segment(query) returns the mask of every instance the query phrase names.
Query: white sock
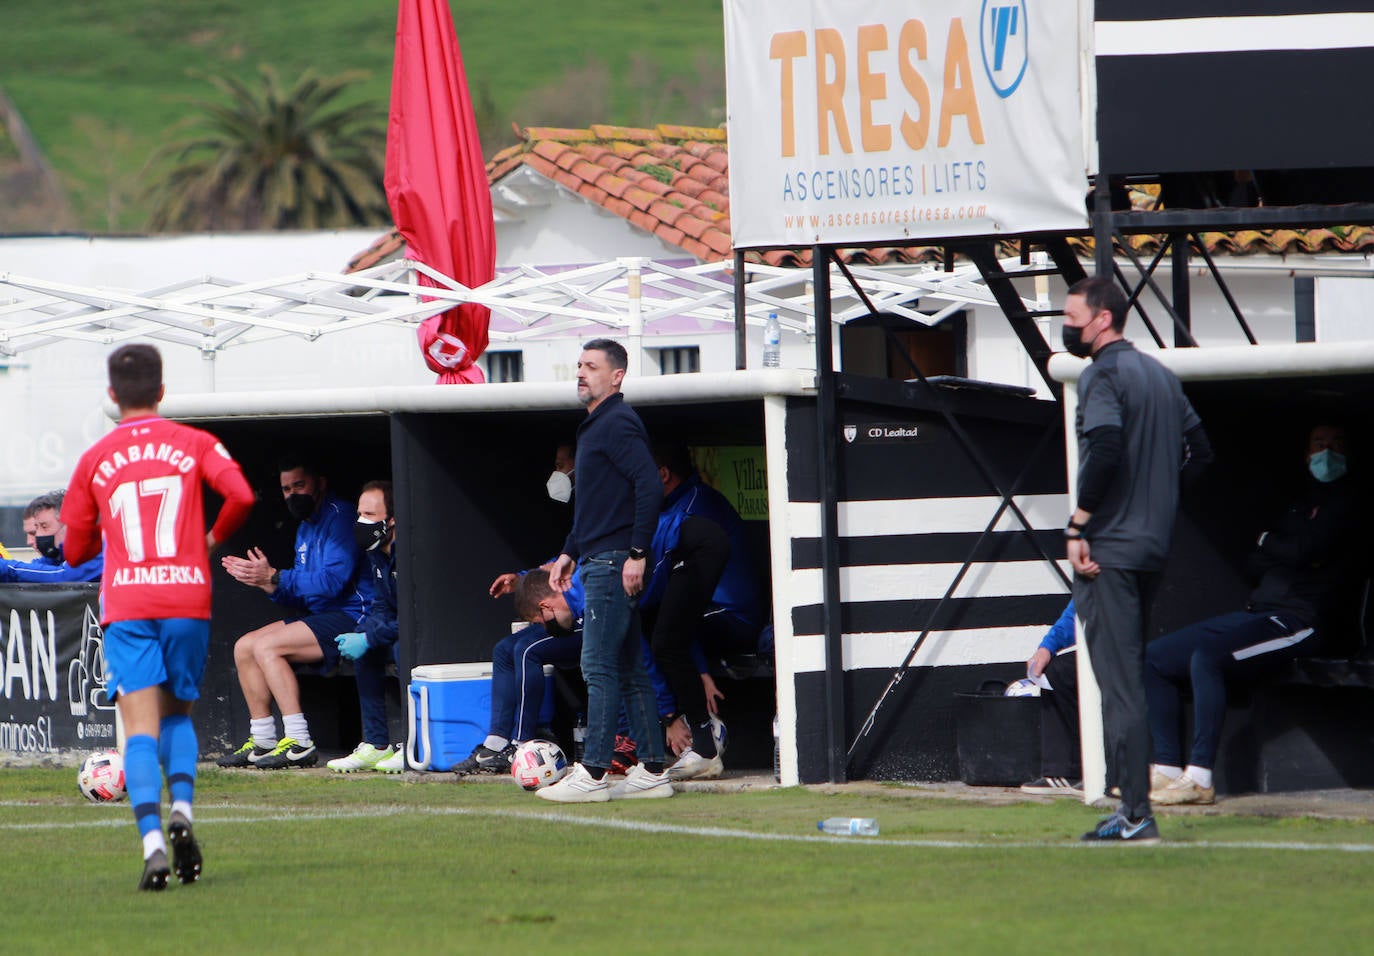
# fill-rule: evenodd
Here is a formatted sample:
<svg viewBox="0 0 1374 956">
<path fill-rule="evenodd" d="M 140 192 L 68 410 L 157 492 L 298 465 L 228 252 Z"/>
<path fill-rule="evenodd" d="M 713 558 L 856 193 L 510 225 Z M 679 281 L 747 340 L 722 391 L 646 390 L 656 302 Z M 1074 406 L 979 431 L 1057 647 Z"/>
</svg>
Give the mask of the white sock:
<svg viewBox="0 0 1374 956">
<path fill-rule="evenodd" d="M 160 850 L 165 853 L 166 846 L 164 837 L 160 828 L 149 832 L 142 837 L 145 860 L 152 856 L 156 851 Z"/>
<path fill-rule="evenodd" d="M 1177 779 L 1183 772 L 1183 768 L 1178 766 L 1157 764 L 1153 766 L 1153 770 L 1171 779 Z"/>
<path fill-rule="evenodd" d="M 1201 788 L 1211 788 L 1213 784 L 1213 773 L 1211 769 L 1207 768 L 1203 768 L 1193 765 L 1189 765 L 1186 770 L 1189 777 Z"/>
<path fill-rule="evenodd" d="M 307 721 L 303 713 L 288 714 L 282 716 L 284 735 L 294 739 L 303 746 L 309 746 L 312 742 Z"/>
<path fill-rule="evenodd" d="M 495 735 L 488 735 L 482 745 L 493 752 L 498 752 L 505 748 L 510 742 L 508 738 Z"/>
<path fill-rule="evenodd" d="M 271 749 L 277 745 L 278 741 L 274 719 L 270 716 L 262 718 L 251 718 L 250 723 L 250 731 L 254 744 L 260 748 Z"/>
<path fill-rule="evenodd" d="M 192 804 L 188 801 L 179 800 L 171 802 L 171 813 L 181 813 L 189 824 L 193 822 L 192 811 Z"/>
</svg>

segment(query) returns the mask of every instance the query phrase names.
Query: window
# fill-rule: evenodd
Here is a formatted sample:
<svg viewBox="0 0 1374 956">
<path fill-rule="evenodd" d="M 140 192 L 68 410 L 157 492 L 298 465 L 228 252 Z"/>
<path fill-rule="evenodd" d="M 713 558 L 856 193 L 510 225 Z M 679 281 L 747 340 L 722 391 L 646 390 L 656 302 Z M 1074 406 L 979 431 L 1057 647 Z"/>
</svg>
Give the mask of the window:
<svg viewBox="0 0 1374 956">
<path fill-rule="evenodd" d="M 657 350 L 659 354 L 660 373 L 664 375 L 700 372 L 700 361 L 699 346 L 686 346 L 673 348 L 665 348 Z"/>
<path fill-rule="evenodd" d="M 485 356 L 487 365 L 487 380 L 492 383 L 519 382 L 523 381 L 523 351 L 515 350 L 513 351 L 488 351 Z"/>
</svg>

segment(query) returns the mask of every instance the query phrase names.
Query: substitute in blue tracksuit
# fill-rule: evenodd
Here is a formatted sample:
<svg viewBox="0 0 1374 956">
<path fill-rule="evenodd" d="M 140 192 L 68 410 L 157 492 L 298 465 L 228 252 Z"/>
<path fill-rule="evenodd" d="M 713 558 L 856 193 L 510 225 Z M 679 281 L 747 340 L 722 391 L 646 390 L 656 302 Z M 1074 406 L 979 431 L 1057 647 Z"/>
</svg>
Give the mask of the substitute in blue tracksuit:
<svg viewBox="0 0 1374 956">
<path fill-rule="evenodd" d="M 66 530 L 59 517 L 65 494 L 64 489 L 43 494 L 32 500 L 23 510 L 21 519 L 28 546 L 39 553 L 39 557 L 31 561 L 20 561 L 8 558 L 0 558 L 0 583 L 26 583 L 49 584 L 91 582 L 99 582 L 103 571 L 103 552 L 88 560 L 73 566 L 64 561 L 63 546 Z"/>
<path fill-rule="evenodd" d="M 389 481 L 370 481 L 360 491 L 357 520 L 353 526 L 355 542 L 366 558 L 371 588 L 371 602 L 367 613 L 354 630 L 340 634 L 334 639 L 341 656 L 354 662 L 363 738 L 352 754 L 329 761 L 328 768 L 337 772 L 367 771 L 398 772 L 404 770 L 404 756 L 391 746 L 386 709 L 385 679 L 387 667 L 397 661 L 397 641 L 399 634 L 393 488 Z"/>
<path fill-rule="evenodd" d="M 1043 676 L 1051 689 L 1041 692 L 1041 777 L 1020 786 L 1022 791 L 1036 794 L 1081 796 L 1082 776 L 1078 686 L 1076 656 L 1075 605 L 1071 599 L 1060 616 L 1043 637 L 1039 645 L 1027 663 L 1028 676 L 1034 678 Z"/>
<path fill-rule="evenodd" d="M 242 635 L 234 645 L 234 661 L 250 717 L 250 738 L 238 750 L 218 760 L 221 766 L 267 769 L 314 766 L 318 755 L 301 707 L 299 687 L 291 665 L 310 665 L 323 674 L 334 671 L 340 658 L 337 635 L 355 631 L 371 600 L 371 578 L 359 574 L 363 560 L 354 536 L 355 510 L 327 490 L 326 478 L 311 464 L 294 457 L 280 463 L 281 492 L 287 509 L 299 522 L 291 568 L 274 569 L 261 549 L 251 548 L 245 557 L 226 555 L 221 564 L 239 582 L 263 590 L 276 602 L 294 610 L 297 614 Z M 278 738 L 271 710 L 274 701 L 282 716 L 283 735 Z"/>
<path fill-rule="evenodd" d="M 693 468 L 688 450 L 684 446 L 660 445 L 653 450 L 665 496 L 652 546 L 652 574 L 640 607 L 653 613 L 649 626 L 652 651 L 692 732 L 692 747 L 674 767 L 675 778 L 718 775 L 720 767 L 711 726 L 709 703 L 701 675 L 710 673 L 697 645 L 716 652 L 732 649 L 755 650 L 762 618 L 756 569 L 750 559 L 743 522 L 725 497 L 702 481 Z"/>
</svg>

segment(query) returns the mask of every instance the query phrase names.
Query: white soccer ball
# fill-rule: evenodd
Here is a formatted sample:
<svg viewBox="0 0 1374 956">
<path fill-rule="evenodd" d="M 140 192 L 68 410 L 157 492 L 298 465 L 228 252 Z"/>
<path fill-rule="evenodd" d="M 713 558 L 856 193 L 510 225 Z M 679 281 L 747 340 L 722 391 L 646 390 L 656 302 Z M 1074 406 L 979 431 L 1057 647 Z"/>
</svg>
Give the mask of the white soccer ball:
<svg viewBox="0 0 1374 956">
<path fill-rule="evenodd" d="M 126 794 L 124 762 L 121 754 L 115 750 L 102 750 L 88 755 L 83 762 L 78 773 L 78 787 L 85 798 L 96 803 L 105 803 L 123 800 Z"/>
<path fill-rule="evenodd" d="M 1039 697 L 1042 689 L 1035 681 L 1029 678 L 1022 678 L 1010 683 L 1007 687 L 1004 695 L 1008 697 Z"/>
<path fill-rule="evenodd" d="M 569 764 L 561 748 L 556 743 L 538 739 L 525 742 L 519 746 L 512 761 L 511 775 L 522 788 L 528 791 L 534 791 L 550 785 L 562 779 L 569 771 Z"/>
</svg>

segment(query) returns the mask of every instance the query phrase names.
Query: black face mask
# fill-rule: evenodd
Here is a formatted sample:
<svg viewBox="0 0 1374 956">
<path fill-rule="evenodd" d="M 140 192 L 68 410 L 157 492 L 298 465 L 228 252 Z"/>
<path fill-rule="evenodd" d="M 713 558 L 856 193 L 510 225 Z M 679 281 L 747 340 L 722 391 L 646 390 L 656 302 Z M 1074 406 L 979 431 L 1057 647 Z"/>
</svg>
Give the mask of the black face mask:
<svg viewBox="0 0 1374 956">
<path fill-rule="evenodd" d="M 547 634 L 553 637 L 565 637 L 573 634 L 573 628 L 562 625 L 555 617 L 542 620 L 542 624 Z"/>
<path fill-rule="evenodd" d="M 1083 329 L 1079 327 L 1064 325 L 1062 329 L 1062 338 L 1065 349 L 1071 354 L 1080 358 L 1088 358 L 1091 354 L 1091 340 L 1086 342 L 1082 339 Z"/>
<path fill-rule="evenodd" d="M 35 539 L 35 549 L 44 557 L 54 562 L 61 562 L 63 558 L 62 549 L 56 544 L 55 535 L 37 535 Z"/>
<path fill-rule="evenodd" d="M 353 530 L 355 541 L 360 550 L 366 552 L 375 550 L 386 541 L 389 535 L 388 523 L 385 519 L 375 522 L 369 522 L 360 518 L 353 526 Z"/>
<path fill-rule="evenodd" d="M 285 502 L 288 512 L 299 521 L 305 521 L 313 514 L 316 508 L 316 499 L 310 494 L 294 493 L 286 497 Z"/>
</svg>

